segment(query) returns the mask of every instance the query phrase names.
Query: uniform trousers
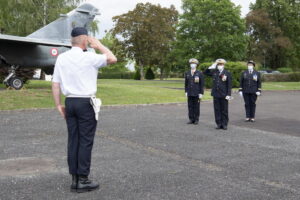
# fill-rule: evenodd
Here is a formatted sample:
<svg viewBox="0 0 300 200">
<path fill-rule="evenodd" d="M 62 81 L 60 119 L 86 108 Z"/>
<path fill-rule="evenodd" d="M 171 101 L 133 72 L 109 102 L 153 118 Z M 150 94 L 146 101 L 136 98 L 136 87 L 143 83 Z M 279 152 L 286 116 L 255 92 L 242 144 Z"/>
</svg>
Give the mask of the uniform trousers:
<svg viewBox="0 0 300 200">
<path fill-rule="evenodd" d="M 217 98 L 219 97 L 215 97 L 213 98 L 214 106 L 215 121 L 217 125 L 217 126 L 222 127 L 227 127 L 229 119 L 228 114 L 228 100 L 225 99 L 225 97 Z"/>
<path fill-rule="evenodd" d="M 255 118 L 255 114 L 256 106 L 257 95 L 252 93 L 243 93 L 243 98 L 244 98 L 246 114 L 246 118 Z"/>
<path fill-rule="evenodd" d="M 194 122 L 199 121 L 200 109 L 200 101 L 198 96 L 188 96 L 188 113 L 190 121 Z"/>
<path fill-rule="evenodd" d="M 90 172 L 91 160 L 91 156 L 97 123 L 95 119 L 95 113 L 90 103 L 90 98 L 66 98 L 65 102 L 66 108 L 66 118 L 68 133 L 68 152 L 67 157 L 69 169 L 69 173 L 75 175 L 83 175 L 88 176 Z"/>
</svg>

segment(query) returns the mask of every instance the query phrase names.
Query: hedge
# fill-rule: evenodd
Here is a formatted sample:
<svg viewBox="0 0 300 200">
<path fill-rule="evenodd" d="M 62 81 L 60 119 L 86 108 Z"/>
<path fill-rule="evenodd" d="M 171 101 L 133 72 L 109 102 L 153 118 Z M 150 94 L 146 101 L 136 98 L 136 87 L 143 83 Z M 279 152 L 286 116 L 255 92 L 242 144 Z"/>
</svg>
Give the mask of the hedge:
<svg viewBox="0 0 300 200">
<path fill-rule="evenodd" d="M 110 73 L 99 73 L 98 75 L 98 79 L 133 79 L 135 72 L 117 72 L 113 73 L 109 72 Z"/>
<path fill-rule="evenodd" d="M 282 73 L 289 73 L 293 72 L 293 69 L 291 68 L 279 68 L 276 70 Z"/>
<path fill-rule="evenodd" d="M 227 70 L 231 73 L 232 77 L 232 87 L 237 88 L 241 85 L 239 85 L 239 80 L 242 72 L 247 69 L 246 63 L 242 62 L 228 62 L 227 64 L 226 62 L 225 69 Z M 205 87 L 207 88 L 211 88 L 212 86 L 212 78 L 208 76 L 205 76 Z M 201 71 L 205 71 L 208 67 L 212 65 L 212 63 L 204 63 L 200 64 L 200 69 Z M 256 70 L 258 70 L 257 67 Z"/>
<path fill-rule="evenodd" d="M 262 80 L 266 82 L 299 82 L 300 80 L 300 72 L 292 72 L 294 73 L 290 73 L 274 74 L 265 74 L 261 77 L 263 77 Z"/>
</svg>

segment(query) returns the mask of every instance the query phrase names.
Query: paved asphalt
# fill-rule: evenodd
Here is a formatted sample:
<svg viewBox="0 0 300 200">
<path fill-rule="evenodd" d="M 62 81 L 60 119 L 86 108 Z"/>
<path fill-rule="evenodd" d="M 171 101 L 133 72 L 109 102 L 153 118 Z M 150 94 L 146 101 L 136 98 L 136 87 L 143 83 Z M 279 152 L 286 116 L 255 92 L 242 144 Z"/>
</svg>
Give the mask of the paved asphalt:
<svg viewBox="0 0 300 200">
<path fill-rule="evenodd" d="M 120 199 L 133 200 L 191 200 L 281 200 L 300 199 L 300 136 L 300 91 L 288 91 L 286 92 L 267 92 L 258 100 L 257 113 L 257 123 L 247 123 L 243 121 L 244 111 L 242 100 L 236 95 L 234 100 L 230 104 L 230 122 L 228 131 L 215 130 L 212 102 L 202 102 L 201 107 L 201 117 L 199 126 L 187 125 L 187 108 L 185 104 L 167 105 L 105 107 L 102 109 L 93 151 L 92 169 L 91 178 L 100 182 L 100 190 L 83 194 L 69 193 L 70 178 L 67 172 L 66 153 L 66 125 L 55 110 L 0 111 L 0 200 L 21 199 L 32 199 L 36 200 L 53 199 L 83 199 L 116 200 Z"/>
</svg>

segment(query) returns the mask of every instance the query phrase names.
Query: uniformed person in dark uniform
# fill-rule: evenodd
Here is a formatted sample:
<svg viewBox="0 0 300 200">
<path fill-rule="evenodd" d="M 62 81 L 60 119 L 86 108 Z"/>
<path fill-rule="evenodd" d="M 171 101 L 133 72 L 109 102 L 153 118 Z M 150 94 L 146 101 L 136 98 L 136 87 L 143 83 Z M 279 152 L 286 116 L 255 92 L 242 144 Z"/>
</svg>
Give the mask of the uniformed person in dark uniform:
<svg viewBox="0 0 300 200">
<path fill-rule="evenodd" d="M 242 73 L 240 79 L 240 87 L 239 91 L 240 95 L 244 98 L 245 105 L 246 117 L 245 121 L 248 122 L 254 122 L 255 120 L 255 116 L 256 104 L 257 96 L 261 95 L 261 77 L 260 73 L 255 70 L 254 71 L 255 63 L 256 62 L 250 61 L 247 63 L 248 69 L 243 72 Z"/>
<path fill-rule="evenodd" d="M 200 109 L 200 100 L 202 99 L 204 92 L 204 77 L 202 73 L 195 68 L 199 65 L 199 64 L 198 60 L 193 58 L 189 60 L 191 70 L 185 73 L 185 92 L 188 99 L 188 110 L 189 120 L 188 124 L 193 124 L 197 125 L 199 121 Z"/>
<path fill-rule="evenodd" d="M 228 102 L 231 98 L 232 80 L 230 72 L 226 71 L 224 68 L 226 61 L 223 59 L 218 59 L 213 65 L 206 70 L 205 70 L 204 74 L 212 77 L 213 79 L 213 85 L 211 94 L 213 97 L 214 107 L 215 121 L 217 125 L 216 129 L 222 129 L 227 130 L 228 120 L 229 122 L 228 111 Z"/>
</svg>

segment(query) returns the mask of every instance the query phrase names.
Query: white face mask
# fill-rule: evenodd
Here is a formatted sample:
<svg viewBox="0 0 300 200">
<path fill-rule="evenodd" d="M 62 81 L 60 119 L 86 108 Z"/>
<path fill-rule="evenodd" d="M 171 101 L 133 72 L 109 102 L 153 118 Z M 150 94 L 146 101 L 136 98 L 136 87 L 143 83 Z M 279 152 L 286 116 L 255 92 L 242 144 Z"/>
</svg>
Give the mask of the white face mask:
<svg viewBox="0 0 300 200">
<path fill-rule="evenodd" d="M 253 71 L 253 67 L 254 69 L 253 65 L 248 65 L 248 69 L 249 71 Z"/>
<path fill-rule="evenodd" d="M 197 64 L 190 64 L 191 69 L 195 69 L 197 66 Z"/>
<path fill-rule="evenodd" d="M 219 71 L 223 71 L 224 67 L 224 65 L 218 65 L 217 67 Z"/>
</svg>

